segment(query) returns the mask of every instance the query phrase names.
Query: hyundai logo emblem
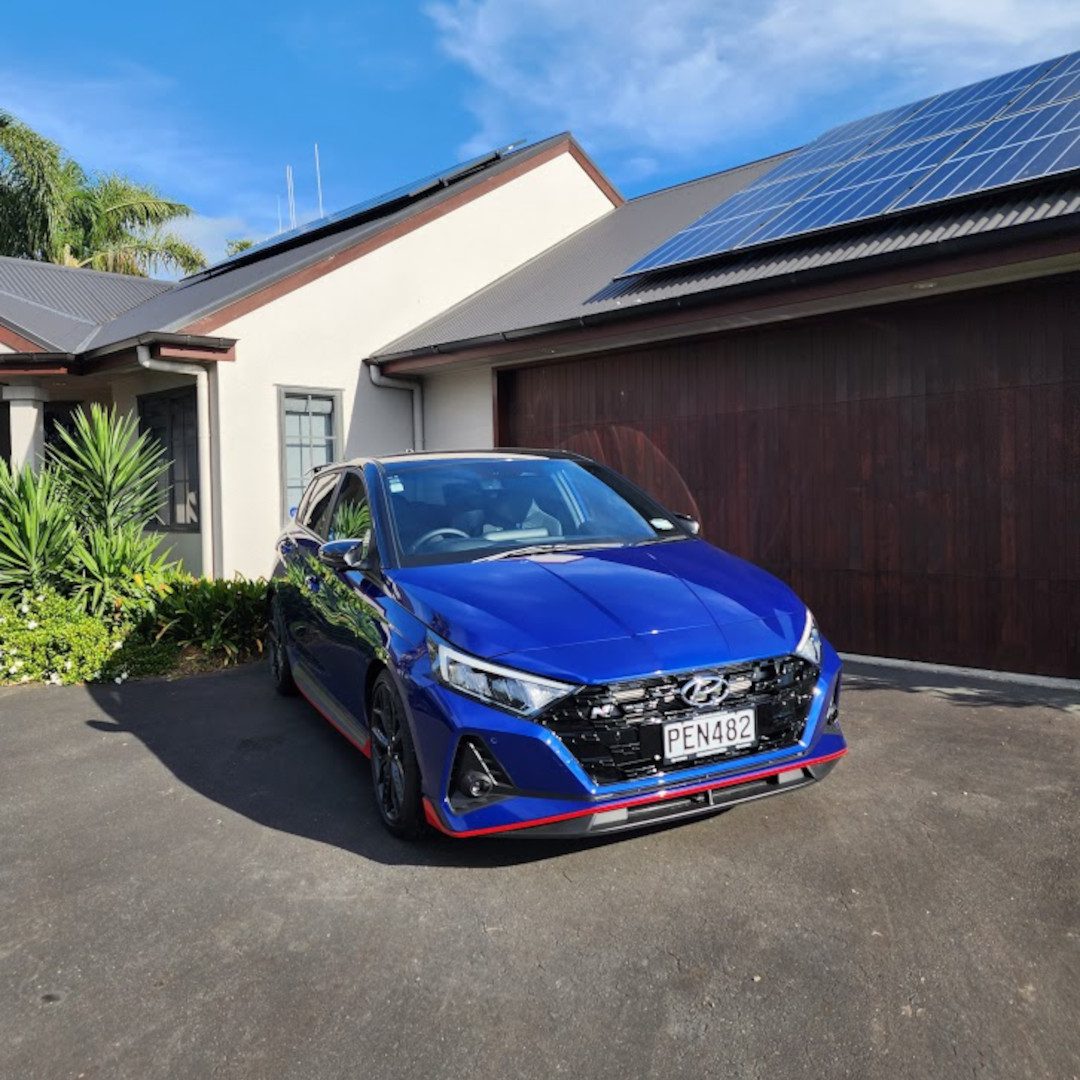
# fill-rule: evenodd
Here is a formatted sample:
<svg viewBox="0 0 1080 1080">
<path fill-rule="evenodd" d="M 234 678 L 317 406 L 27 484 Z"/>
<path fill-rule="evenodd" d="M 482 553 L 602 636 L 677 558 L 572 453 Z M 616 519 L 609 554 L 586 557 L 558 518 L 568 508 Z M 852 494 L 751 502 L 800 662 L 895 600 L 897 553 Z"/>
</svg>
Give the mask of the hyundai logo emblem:
<svg viewBox="0 0 1080 1080">
<path fill-rule="evenodd" d="M 727 696 L 729 689 L 728 683 L 725 677 L 717 675 L 699 675 L 691 678 L 680 687 L 680 694 L 686 703 L 692 706 L 718 705 Z"/>
</svg>

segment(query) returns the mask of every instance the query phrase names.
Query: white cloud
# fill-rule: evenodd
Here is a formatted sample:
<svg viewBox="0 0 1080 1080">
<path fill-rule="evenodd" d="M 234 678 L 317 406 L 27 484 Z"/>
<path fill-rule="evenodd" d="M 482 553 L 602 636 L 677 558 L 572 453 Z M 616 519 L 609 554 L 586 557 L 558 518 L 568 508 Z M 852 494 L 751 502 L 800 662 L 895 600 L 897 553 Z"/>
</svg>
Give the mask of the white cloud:
<svg viewBox="0 0 1080 1080">
<path fill-rule="evenodd" d="M 443 50 L 475 76 L 476 87 L 469 103 L 479 126 L 466 151 L 492 147 L 526 132 L 531 135 L 569 128 L 598 150 L 642 161 L 655 154 L 687 156 L 730 148 L 742 140 L 797 121 L 802 137 L 810 138 L 833 123 L 1080 47 L 1080 17 L 1074 0 L 893 0 L 889 3 L 860 0 L 766 0 L 751 5 L 737 0 L 521 0 L 440 0 L 426 8 L 440 34 Z"/>
</svg>

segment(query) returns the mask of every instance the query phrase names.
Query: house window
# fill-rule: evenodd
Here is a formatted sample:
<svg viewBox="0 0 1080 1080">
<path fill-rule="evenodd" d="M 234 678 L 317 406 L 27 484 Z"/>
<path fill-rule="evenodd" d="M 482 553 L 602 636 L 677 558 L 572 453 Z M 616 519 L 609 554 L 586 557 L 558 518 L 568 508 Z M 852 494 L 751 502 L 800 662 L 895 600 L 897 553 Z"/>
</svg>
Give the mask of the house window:
<svg viewBox="0 0 1080 1080">
<path fill-rule="evenodd" d="M 158 517 L 162 526 L 170 531 L 195 533 L 199 526 L 199 483 L 196 392 L 194 386 L 139 396 L 138 407 L 141 427 L 161 443 L 170 466 L 159 483 L 167 498 Z"/>
<path fill-rule="evenodd" d="M 335 461 L 339 451 L 340 395 L 333 391 L 311 391 L 300 389 L 284 389 L 280 391 L 281 413 L 283 498 L 283 517 L 287 520 L 291 509 L 297 507 L 315 469 Z"/>
<path fill-rule="evenodd" d="M 66 401 L 46 401 L 44 405 L 44 442 L 47 447 L 54 444 L 63 445 L 57 431 L 62 428 L 71 434 L 74 429 L 74 412 L 82 406 L 82 402 Z"/>
</svg>

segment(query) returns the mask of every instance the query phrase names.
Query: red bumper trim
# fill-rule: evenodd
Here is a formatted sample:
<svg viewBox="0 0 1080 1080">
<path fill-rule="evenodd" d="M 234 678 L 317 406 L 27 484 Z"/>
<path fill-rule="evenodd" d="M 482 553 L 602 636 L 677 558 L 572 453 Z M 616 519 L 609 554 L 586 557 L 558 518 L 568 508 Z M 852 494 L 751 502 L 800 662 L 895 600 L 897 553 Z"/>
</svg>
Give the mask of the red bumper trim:
<svg viewBox="0 0 1080 1080">
<path fill-rule="evenodd" d="M 710 781 L 602 804 L 589 808 L 518 822 L 467 830 L 453 830 L 447 827 L 428 798 L 422 799 L 427 823 L 444 834 L 457 838 L 468 838 L 530 828 L 617 809 L 647 805 L 712 790 L 716 790 L 771 777 L 787 772 L 823 764 L 836 760 L 848 753 L 847 747 L 836 752 L 792 764 L 769 768 L 719 781 Z"/>
</svg>

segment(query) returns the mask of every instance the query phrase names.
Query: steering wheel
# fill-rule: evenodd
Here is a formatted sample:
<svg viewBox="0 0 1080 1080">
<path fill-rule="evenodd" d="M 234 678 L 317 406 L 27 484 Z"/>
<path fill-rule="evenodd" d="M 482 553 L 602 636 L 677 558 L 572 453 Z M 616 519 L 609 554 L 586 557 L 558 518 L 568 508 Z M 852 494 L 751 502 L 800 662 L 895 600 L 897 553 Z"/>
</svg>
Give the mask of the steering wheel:
<svg viewBox="0 0 1080 1080">
<path fill-rule="evenodd" d="M 412 544 L 411 549 L 414 553 L 433 540 L 440 538 L 458 537 L 459 538 L 470 539 L 469 534 L 459 529 L 451 527 L 443 527 L 430 530 L 424 534 Z"/>
</svg>

